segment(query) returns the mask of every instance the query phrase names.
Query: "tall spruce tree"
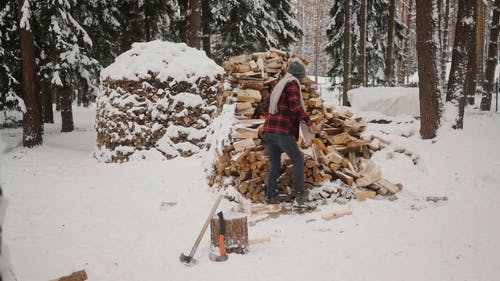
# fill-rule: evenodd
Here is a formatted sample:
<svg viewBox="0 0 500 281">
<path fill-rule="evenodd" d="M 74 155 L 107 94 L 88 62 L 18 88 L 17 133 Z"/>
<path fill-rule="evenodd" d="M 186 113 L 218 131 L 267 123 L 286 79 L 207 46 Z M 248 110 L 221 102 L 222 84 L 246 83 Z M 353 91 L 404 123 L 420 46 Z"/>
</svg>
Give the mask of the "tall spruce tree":
<svg viewBox="0 0 500 281">
<path fill-rule="evenodd" d="M 484 111 L 488 111 L 491 110 L 492 96 L 495 81 L 495 69 L 497 65 L 498 61 L 498 36 L 500 28 L 499 24 L 500 16 L 500 0 L 495 0 L 493 8 L 493 12 L 490 35 L 488 46 L 488 57 L 485 74 L 485 79 L 483 87 L 480 109 Z"/>
<path fill-rule="evenodd" d="M 421 119 L 420 134 L 423 139 L 427 139 L 434 138 L 439 127 L 439 121 L 441 109 L 441 100 L 439 88 L 438 67 L 438 59 L 439 41 L 438 30 L 439 26 L 437 13 L 438 9 L 438 0 L 432 0 L 430 4 L 427 0 L 416 0 L 416 7 L 417 17 L 416 17 L 418 66 L 420 81 L 419 88 L 420 115 Z"/>
<path fill-rule="evenodd" d="M 463 120 L 466 103 L 467 94 L 466 90 L 467 82 L 471 75 L 475 58 L 472 49 L 475 38 L 474 30 L 475 28 L 475 23 L 474 18 L 476 5 L 474 1 L 462 0 L 458 0 L 457 15 L 454 46 L 452 54 L 452 61 L 448 83 L 446 98 L 446 102 L 450 102 L 457 111 L 457 117 L 453 126 L 455 129 L 463 129 Z"/>
<path fill-rule="evenodd" d="M 174 14 L 177 9 L 177 5 L 173 1 L 165 0 L 150 0 L 146 1 L 126 0 L 122 0 L 114 3 L 117 9 L 116 18 L 118 22 L 119 30 L 120 53 L 124 52 L 131 48 L 131 43 L 149 41 L 155 39 L 169 39 L 175 41 L 174 31 L 170 32 L 164 31 L 160 23 L 164 17 L 174 20 Z M 184 34 L 185 38 L 182 42 L 187 42 L 187 28 Z M 189 1 L 186 0 L 179 1 L 179 4 Z M 184 22 L 186 29 L 188 25 Z M 181 26 L 175 26 L 178 28 Z"/>
<path fill-rule="evenodd" d="M 369 84 L 374 85 L 381 84 L 384 80 L 385 56 L 388 32 L 388 21 L 387 23 L 389 4 L 387 0 L 367 0 L 366 49 L 367 72 Z M 326 50 L 332 58 L 332 67 L 329 72 L 329 76 L 333 78 L 342 76 L 342 46 L 344 18 L 343 17 L 343 1 L 335 1 L 330 11 L 331 21 L 327 33 L 329 40 Z M 360 33 L 359 34 L 360 8 L 361 4 L 359 0 L 353 0 L 351 6 L 352 14 L 351 23 L 353 32 L 351 37 L 352 47 L 351 54 L 352 74 L 353 80 L 357 77 L 358 68 Z M 397 41 L 404 39 L 404 26 L 399 19 L 396 19 L 395 26 L 395 33 Z M 402 60 L 405 56 L 401 47 L 397 43 L 394 47 L 394 53 L 396 61 Z M 360 84 L 355 79 L 352 84 Z M 338 80 L 333 79 L 333 84 L 336 84 Z"/>
<path fill-rule="evenodd" d="M 232 56 L 251 52 L 267 50 L 272 47 L 287 50 L 292 43 L 298 40 L 302 33 L 301 27 L 296 19 L 289 0 L 268 1 L 260 0 L 251 1 L 249 0 L 241 1 L 214 1 L 211 9 L 218 12 L 214 17 L 215 19 L 214 38 L 214 47 L 212 51 L 213 57 L 220 62 Z"/>
<path fill-rule="evenodd" d="M 42 113 L 41 104 L 39 98 L 39 92 L 36 83 L 36 65 L 35 50 L 33 34 L 34 33 L 33 24 L 35 17 L 34 12 L 36 9 L 31 1 L 27 0 L 18 0 L 17 8 L 19 21 L 19 26 L 18 30 L 20 39 L 21 75 L 22 96 L 25 106 L 23 113 L 23 146 L 27 147 L 31 147 L 42 144 L 43 140 L 42 136 L 43 130 Z"/>
<path fill-rule="evenodd" d="M 9 1 L 3 1 L 0 5 L 0 110 L 19 110 L 23 104 L 20 95 L 20 78 L 21 74 L 20 61 L 20 47 L 17 13 L 18 6 L 17 5 L 16 0 L 11 0 Z"/>
<path fill-rule="evenodd" d="M 90 56 L 94 58 L 99 62 L 101 66 L 105 67 L 112 63 L 114 59 L 120 52 L 118 41 L 121 26 L 119 20 L 120 15 L 115 0 L 89 0 L 85 1 L 77 1 L 75 9 L 78 13 L 78 22 L 87 32 L 92 41 L 92 47 L 89 52 Z"/>
<path fill-rule="evenodd" d="M 92 41 L 87 33 L 74 17 L 76 6 L 76 0 L 68 0 L 64 1 L 54 0 L 47 0 L 49 1 L 38 2 L 37 16 L 38 20 L 37 29 L 37 40 L 40 51 L 40 65 L 39 74 L 40 84 L 50 85 L 50 88 L 55 89 L 60 96 L 61 102 L 62 132 L 68 132 L 73 130 L 73 121 L 71 105 L 74 92 L 81 89 L 82 82 L 87 88 L 96 83 L 98 68 L 98 62 L 90 56 L 88 51 L 92 46 Z"/>
</svg>

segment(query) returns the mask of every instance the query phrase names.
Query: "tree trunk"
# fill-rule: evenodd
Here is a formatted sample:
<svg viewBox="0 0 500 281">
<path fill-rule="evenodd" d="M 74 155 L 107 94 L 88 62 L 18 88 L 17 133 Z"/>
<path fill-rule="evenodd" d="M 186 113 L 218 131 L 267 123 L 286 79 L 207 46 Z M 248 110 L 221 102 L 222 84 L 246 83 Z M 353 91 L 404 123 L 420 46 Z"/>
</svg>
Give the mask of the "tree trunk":
<svg viewBox="0 0 500 281">
<path fill-rule="evenodd" d="M 72 109 L 72 90 L 71 88 L 67 86 L 63 86 L 58 89 L 61 101 L 61 113 L 62 125 L 61 132 L 70 132 L 74 130 L 73 118 Z"/>
<path fill-rule="evenodd" d="M 209 19 L 213 16 L 211 16 L 210 8 L 210 4 L 209 0 L 202 0 L 202 15 L 203 13 L 202 22 L 202 29 L 203 35 L 202 37 L 203 49 L 208 57 L 211 57 L 211 37 L 210 39 L 211 34 L 210 23 Z"/>
<path fill-rule="evenodd" d="M 394 62 L 393 55 L 394 35 L 395 27 L 394 29 L 395 23 L 395 0 L 390 0 L 389 12 L 388 25 L 388 33 L 386 53 L 385 64 L 385 82 L 387 86 L 394 86 L 393 75 L 394 77 L 393 70 Z"/>
<path fill-rule="evenodd" d="M 315 82 L 318 83 L 318 72 L 319 66 L 320 46 L 319 40 L 320 42 L 320 21 L 321 13 L 320 4 L 320 0 L 316 0 L 316 19 L 315 40 L 315 49 L 314 53 L 315 59 Z"/>
<path fill-rule="evenodd" d="M 361 0 L 360 21 L 360 46 L 359 71 L 358 76 L 359 82 L 361 86 L 365 87 L 367 86 L 366 65 L 366 22 L 367 4 L 367 0 Z"/>
<path fill-rule="evenodd" d="M 406 2 L 407 1 L 401 1 L 401 7 L 400 5 L 401 15 L 401 19 L 402 23 L 406 26 L 406 35 L 410 34 L 409 33 L 409 27 L 408 20 L 409 16 L 408 11 L 408 6 Z M 401 85 L 405 84 L 405 61 L 403 60 L 398 60 L 397 65 L 397 85 Z M 409 36 L 407 37 L 401 41 L 403 52 L 406 52 L 409 41 Z"/>
<path fill-rule="evenodd" d="M 343 105 L 346 106 L 350 105 L 348 98 L 347 93 L 350 87 L 351 58 L 351 28 L 350 26 L 351 0 L 344 0 L 344 32 L 343 43 L 344 47 L 343 54 L 343 96 L 342 94 Z"/>
<path fill-rule="evenodd" d="M 414 1 L 413 0 L 409 0 L 408 5 L 408 13 L 407 11 L 408 16 L 406 20 L 407 30 L 406 30 L 405 51 L 406 58 L 405 75 L 405 80 L 409 80 L 409 78 L 412 73 L 410 73 L 410 68 L 412 61 L 412 47 L 411 49 L 412 35 L 411 31 L 412 23 L 413 5 Z"/>
<path fill-rule="evenodd" d="M 484 77 L 484 60 L 485 54 L 484 56 L 485 44 L 485 31 L 486 29 L 485 24 L 486 24 L 485 20 L 486 6 L 484 1 L 477 1 L 478 6 L 477 7 L 477 13 L 476 22 L 477 26 L 476 31 L 477 29 L 476 36 L 476 55 L 477 59 L 476 61 L 477 73 L 477 77 L 476 84 L 482 84 Z"/>
<path fill-rule="evenodd" d="M 495 76 L 494 78 L 495 71 L 498 61 L 497 55 L 498 51 L 498 43 L 497 43 L 499 31 L 500 7 L 500 0 L 495 0 L 493 11 L 493 15 L 491 27 L 489 43 L 488 48 L 488 58 L 486 67 L 484 84 L 481 102 L 480 109 L 484 111 L 488 111 L 491 110 L 492 95 L 495 81 Z"/>
<path fill-rule="evenodd" d="M 43 82 L 42 80 L 41 85 L 41 93 L 43 104 L 43 122 L 46 123 L 54 123 L 53 110 L 52 89 L 49 83 L 47 82 Z"/>
<path fill-rule="evenodd" d="M 31 147 L 43 144 L 42 134 L 43 130 L 42 113 L 41 103 L 39 99 L 39 94 L 36 85 L 35 58 L 33 35 L 31 31 L 30 31 L 21 26 L 20 31 L 21 66 L 22 76 L 21 82 L 22 90 L 22 96 L 26 110 L 23 115 L 23 146 L 27 147 Z M 18 0 L 19 13 L 19 20 L 24 16 L 22 11 L 24 0 Z"/>
<path fill-rule="evenodd" d="M 436 132 L 439 126 L 440 110 L 440 98 L 438 86 L 437 63 L 435 56 L 438 51 L 437 41 L 435 42 L 438 24 L 437 19 L 433 17 L 438 0 L 433 0 L 431 5 L 428 0 L 416 0 L 416 4 L 417 46 L 419 82 L 419 90 L 420 112 L 421 122 L 420 133 L 423 139 L 428 139 L 436 136 Z"/>
<path fill-rule="evenodd" d="M 189 46 L 193 47 L 194 48 L 200 49 L 201 45 L 200 35 L 201 33 L 201 0 L 190 0 L 190 11 L 191 9 L 190 17 L 190 21 L 189 42 Z"/>
<path fill-rule="evenodd" d="M 476 91 L 478 71 L 478 54 L 483 51 L 478 49 L 478 35 L 479 31 L 478 16 L 478 11 L 480 7 L 479 2 L 483 1 L 477 1 L 474 6 L 472 12 L 471 10 L 474 21 L 473 32 L 471 36 L 470 47 L 470 51 L 469 55 L 472 59 L 470 60 L 469 71 L 466 76 L 465 87 L 464 91 L 466 102 L 470 104 L 474 104 L 474 99 Z"/>
<path fill-rule="evenodd" d="M 151 40 L 151 18 L 148 5 L 143 4 L 144 9 L 144 27 L 145 37 L 145 41 L 148 42 Z"/>
<path fill-rule="evenodd" d="M 450 5 L 450 1 L 453 1 L 451 0 L 444 0 L 445 10 L 443 19 L 442 46 L 441 52 L 442 50 L 441 59 L 441 79 L 442 83 L 443 91 L 445 90 L 446 82 L 446 66 L 448 62 L 448 58 L 449 54 L 448 50 L 449 48 L 449 33 Z"/>
<path fill-rule="evenodd" d="M 469 87 L 465 85 L 472 74 L 473 66 L 475 59 L 472 48 L 475 37 L 474 30 L 474 18 L 476 5 L 474 1 L 464 0 L 458 0 L 456 27 L 455 28 L 455 37 L 454 48 L 452 54 L 452 62 L 448 84 L 446 98 L 447 102 L 453 101 L 453 103 L 458 104 L 458 116 L 454 128 L 459 129 L 463 129 L 463 119 L 466 102 L 466 89 Z"/>
</svg>

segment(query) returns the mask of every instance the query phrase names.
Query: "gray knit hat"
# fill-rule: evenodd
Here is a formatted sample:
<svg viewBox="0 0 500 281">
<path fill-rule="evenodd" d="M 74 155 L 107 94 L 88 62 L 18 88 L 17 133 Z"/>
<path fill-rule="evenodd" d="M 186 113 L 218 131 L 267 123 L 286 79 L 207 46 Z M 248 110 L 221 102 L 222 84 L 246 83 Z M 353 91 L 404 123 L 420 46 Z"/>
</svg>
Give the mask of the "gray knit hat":
<svg viewBox="0 0 500 281">
<path fill-rule="evenodd" d="M 301 79 L 306 77 L 306 73 L 304 65 L 297 61 L 293 61 L 291 65 L 289 66 L 288 71 L 290 73 L 296 77 L 296 78 Z"/>
</svg>

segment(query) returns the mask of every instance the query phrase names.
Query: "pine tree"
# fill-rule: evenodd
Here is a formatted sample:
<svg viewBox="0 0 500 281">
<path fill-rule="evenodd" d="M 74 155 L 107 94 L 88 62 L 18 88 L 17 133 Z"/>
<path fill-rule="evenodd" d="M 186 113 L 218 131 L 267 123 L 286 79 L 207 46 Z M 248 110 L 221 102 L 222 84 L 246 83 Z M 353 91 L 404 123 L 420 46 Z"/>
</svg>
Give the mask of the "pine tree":
<svg viewBox="0 0 500 281">
<path fill-rule="evenodd" d="M 388 25 L 387 21 L 389 4 L 386 0 L 367 0 L 366 39 L 366 69 L 369 81 L 371 85 L 377 85 L 384 81 L 385 57 L 388 29 Z M 336 0 L 330 11 L 331 22 L 327 30 L 329 41 L 326 49 L 332 60 L 332 67 L 327 75 L 333 78 L 342 76 L 342 49 L 343 27 L 344 23 L 343 14 L 343 1 Z M 359 84 L 358 75 L 360 36 L 359 28 L 360 26 L 360 0 L 353 0 L 351 5 L 352 13 L 351 21 L 352 29 L 352 33 L 351 40 L 352 44 L 351 57 L 353 84 Z M 395 26 L 395 34 L 397 40 L 403 40 L 404 26 L 399 19 L 396 19 Z M 399 61 L 403 60 L 405 56 L 400 46 L 397 43 L 394 47 L 395 60 Z M 333 79 L 335 85 L 336 80 Z"/>
<path fill-rule="evenodd" d="M 499 24 L 500 14 L 500 0 L 495 0 L 493 8 L 493 15 L 491 27 L 490 36 L 488 47 L 488 57 L 485 74 L 485 78 L 483 88 L 481 103 L 480 107 L 482 111 L 487 111 L 491 110 L 492 95 L 495 77 L 494 78 L 495 71 L 498 61 L 497 52 L 498 54 L 498 36 L 500 28 Z"/>
<path fill-rule="evenodd" d="M 214 39 L 214 48 L 212 52 L 216 61 L 222 61 L 232 56 L 247 53 L 266 50 L 273 47 L 287 50 L 294 41 L 297 41 L 302 32 L 294 13 L 291 10 L 290 0 L 267 1 L 261 0 L 252 1 L 248 0 L 242 1 L 215 1 L 212 10 L 216 10 L 214 34 L 217 34 Z"/>
<path fill-rule="evenodd" d="M 393 55 L 394 41 L 394 37 L 395 27 L 394 27 L 396 19 L 395 11 L 396 5 L 395 0 L 390 0 L 389 7 L 389 13 L 387 23 L 388 21 L 388 30 L 387 43 L 385 59 L 385 73 L 384 71 L 385 84 L 388 86 L 394 86 L 394 60 Z"/>
<path fill-rule="evenodd" d="M 36 86 L 35 55 L 35 51 L 32 26 L 33 20 L 33 3 L 28 0 L 18 0 L 19 29 L 20 35 L 20 50 L 22 66 L 21 68 L 22 76 L 21 82 L 22 88 L 22 95 L 25 106 L 23 114 L 23 146 L 28 147 L 32 147 L 37 145 L 41 145 L 43 141 L 42 136 L 43 126 L 41 104 L 39 98 L 39 93 Z"/>
<path fill-rule="evenodd" d="M 351 29 L 350 25 L 351 11 L 351 0 L 344 0 L 344 24 L 343 47 L 343 81 L 342 104 L 346 106 L 350 105 L 347 94 L 350 87 L 351 62 Z"/>
<path fill-rule="evenodd" d="M 97 60 L 101 66 L 105 67 L 112 63 L 115 57 L 120 53 L 119 34 L 121 26 L 119 20 L 120 15 L 115 0 L 89 0 L 85 1 L 77 1 L 75 9 L 78 13 L 79 18 L 78 22 L 87 33 L 92 40 L 92 47 L 89 53 L 89 55 Z"/>
<path fill-rule="evenodd" d="M 0 4 L 0 110 L 20 110 L 23 105 L 21 98 L 19 95 L 20 91 L 21 71 L 20 66 L 21 62 L 19 44 L 20 44 L 19 37 L 17 13 L 18 9 L 16 0 L 11 0 L 9 1 L 5 1 Z"/>
<path fill-rule="evenodd" d="M 437 42 L 439 24 L 438 26 L 437 10 L 438 0 L 434 0 L 430 3 L 426 0 L 416 0 L 416 7 L 417 15 L 416 19 L 417 29 L 417 43 L 418 65 L 418 70 L 422 75 L 419 76 L 419 90 L 420 112 L 421 122 L 420 133 L 423 139 L 429 139 L 436 136 L 436 132 L 439 126 L 440 108 L 440 100 L 438 70 L 438 62 L 437 58 L 439 42 Z"/>
<path fill-rule="evenodd" d="M 453 127 L 457 129 L 463 129 L 463 119 L 466 102 L 466 82 L 470 76 L 475 57 L 472 51 L 473 43 L 475 39 L 474 29 L 475 24 L 474 19 L 476 5 L 475 5 L 474 1 L 462 0 L 458 0 L 457 20 L 455 30 L 455 40 L 452 55 L 452 62 L 448 84 L 446 98 L 446 102 L 452 102 L 455 107 L 458 107 L 458 112 L 456 122 Z"/>
<path fill-rule="evenodd" d="M 202 0 L 190 0 L 190 19 L 189 24 L 190 22 L 189 39 L 189 46 L 193 47 L 194 48 L 200 49 L 201 45 L 201 36 L 200 38 L 201 30 L 201 18 Z"/>
<path fill-rule="evenodd" d="M 73 122 L 71 104 L 74 90 L 81 90 L 81 87 L 74 87 L 82 84 L 88 87 L 95 84 L 98 76 L 99 65 L 97 61 L 90 56 L 88 51 L 92 46 L 92 41 L 88 34 L 73 16 L 76 6 L 76 0 L 68 0 L 64 1 L 54 0 L 47 0 L 49 1 L 37 2 L 38 8 L 37 42 L 40 48 L 40 65 L 39 76 L 41 84 L 50 85 L 50 88 L 55 89 L 61 97 L 62 132 L 68 132 L 73 130 Z"/>
<path fill-rule="evenodd" d="M 133 42 L 140 42 L 149 41 L 155 39 L 169 39 L 177 42 L 174 32 L 165 32 L 159 24 L 164 17 L 174 20 L 174 13 L 177 9 L 174 2 L 167 0 L 150 0 L 146 1 L 126 0 L 115 2 L 111 5 L 115 5 L 117 9 L 116 18 L 119 24 L 119 38 L 120 44 L 119 53 L 129 50 Z M 185 30 L 184 34 L 185 40 L 180 40 L 187 43 L 188 23 L 183 23 Z M 177 1 L 184 4 L 187 0 Z M 175 27 L 173 30 L 177 30 Z"/>
<path fill-rule="evenodd" d="M 330 19 L 329 14 L 329 10 L 332 6 L 334 0 L 296 0 L 292 2 L 292 7 L 296 12 L 296 17 L 302 29 L 303 34 L 296 43 L 292 44 L 292 51 L 299 54 L 305 58 L 314 58 L 314 60 L 310 60 L 310 69 L 318 70 L 310 73 L 311 74 L 316 74 L 320 76 L 326 76 L 331 67 L 330 57 L 325 50 L 328 43 L 328 39 L 324 35 L 329 25 Z M 316 50 L 315 45 L 310 43 L 313 42 L 318 42 L 319 50 Z M 319 28 L 318 37 L 315 36 Z"/>
</svg>

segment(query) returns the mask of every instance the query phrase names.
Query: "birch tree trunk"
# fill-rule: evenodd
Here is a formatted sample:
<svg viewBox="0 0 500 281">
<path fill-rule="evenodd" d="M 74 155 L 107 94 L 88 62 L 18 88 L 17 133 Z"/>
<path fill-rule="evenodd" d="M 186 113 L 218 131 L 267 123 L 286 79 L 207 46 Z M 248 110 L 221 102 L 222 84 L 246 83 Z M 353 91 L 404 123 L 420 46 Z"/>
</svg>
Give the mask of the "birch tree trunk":
<svg viewBox="0 0 500 281">
<path fill-rule="evenodd" d="M 442 47 L 441 52 L 442 50 L 441 59 L 441 79 L 443 88 L 443 92 L 445 89 L 447 76 L 446 78 L 446 66 L 448 61 L 449 53 L 448 51 L 449 47 L 449 28 L 450 22 L 449 24 L 450 14 L 450 1 L 453 1 L 451 0 L 445 0 L 444 2 L 445 8 L 444 6 L 445 10 L 443 20 L 442 44 Z"/>
<path fill-rule="evenodd" d="M 436 42 L 438 25 L 438 19 L 432 15 L 436 13 L 438 0 L 433 0 L 431 5 L 428 0 L 416 0 L 416 5 L 417 47 L 418 60 L 419 88 L 420 114 L 421 120 L 420 134 L 423 139 L 429 139 L 436 136 L 436 132 L 439 126 L 440 110 L 440 97 L 438 85 L 437 64 L 437 59 L 435 56 L 438 51 L 438 42 Z"/>
<path fill-rule="evenodd" d="M 495 69 L 497 65 L 498 61 L 497 55 L 498 51 L 498 43 L 497 43 L 499 31 L 500 7 L 500 0 L 495 0 L 493 11 L 493 15 L 491 27 L 489 43 L 488 48 L 488 58 L 486 67 L 484 83 L 480 109 L 484 111 L 488 111 L 491 110 L 492 94 L 494 86 L 494 78 Z"/>
</svg>

